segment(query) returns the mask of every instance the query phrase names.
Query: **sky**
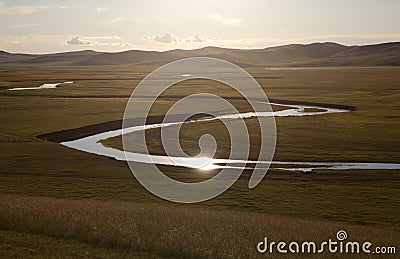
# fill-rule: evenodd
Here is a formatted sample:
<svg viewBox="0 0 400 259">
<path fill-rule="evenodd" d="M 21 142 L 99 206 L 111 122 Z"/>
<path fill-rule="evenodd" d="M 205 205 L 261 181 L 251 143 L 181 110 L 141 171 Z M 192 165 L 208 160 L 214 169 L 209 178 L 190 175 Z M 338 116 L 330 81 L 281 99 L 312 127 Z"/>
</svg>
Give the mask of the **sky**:
<svg viewBox="0 0 400 259">
<path fill-rule="evenodd" d="M 400 41 L 400 0 L 337 0 L 333 1 L 313 0 L 155 0 L 74 1 L 51 1 L 47 0 L 35 1 L 0 1 L 0 50 L 16 53 L 51 53 L 91 49 L 99 51 L 115 52 L 133 49 L 161 51 L 175 49 L 191 49 L 212 46 L 235 48 L 262 48 L 293 43 L 334 42 L 346 45 L 361 45 L 387 42 Z"/>
</svg>

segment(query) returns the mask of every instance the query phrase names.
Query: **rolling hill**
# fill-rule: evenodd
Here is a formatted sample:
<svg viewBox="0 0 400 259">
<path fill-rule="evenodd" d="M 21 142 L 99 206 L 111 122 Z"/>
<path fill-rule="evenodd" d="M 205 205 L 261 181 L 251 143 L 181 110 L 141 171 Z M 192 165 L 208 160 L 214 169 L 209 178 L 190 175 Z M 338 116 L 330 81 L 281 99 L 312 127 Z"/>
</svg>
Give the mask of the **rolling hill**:
<svg viewBox="0 0 400 259">
<path fill-rule="evenodd" d="M 381 44 L 358 46 L 346 46 L 330 42 L 323 43 L 299 44 L 286 45 L 261 49 L 231 49 L 215 47 L 207 47 L 199 49 L 189 50 L 177 49 L 163 52 L 153 51 L 132 50 L 114 53 L 98 52 L 91 50 L 49 54 L 34 55 L 32 54 L 14 54 L 3 51 L 0 51 L 0 64 L 55 64 L 88 66 L 99 65 L 122 65 L 126 64 L 139 65 L 161 65 L 171 61 L 183 58 L 198 56 L 203 56 L 219 58 L 227 60 L 242 66 L 288 67 L 315 67 L 338 66 L 400 66 L 400 42 L 382 43 Z"/>
</svg>

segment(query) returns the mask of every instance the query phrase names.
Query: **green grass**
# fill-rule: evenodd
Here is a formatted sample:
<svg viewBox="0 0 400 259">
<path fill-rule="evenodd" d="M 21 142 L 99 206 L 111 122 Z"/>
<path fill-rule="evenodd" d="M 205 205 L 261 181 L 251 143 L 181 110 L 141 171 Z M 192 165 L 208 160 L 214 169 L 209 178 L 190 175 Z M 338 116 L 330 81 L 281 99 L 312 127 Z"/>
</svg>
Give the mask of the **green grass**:
<svg viewBox="0 0 400 259">
<path fill-rule="evenodd" d="M 270 98 L 274 98 L 331 103 L 356 106 L 356 110 L 348 113 L 344 113 L 305 117 L 276 118 L 278 137 L 277 149 L 275 157 L 277 160 L 296 161 L 338 161 L 383 162 L 400 162 L 400 143 L 397 130 L 400 125 L 398 118 L 400 117 L 398 100 L 400 96 L 399 84 L 400 76 L 397 68 L 340 68 L 336 69 L 285 70 L 272 72 L 280 79 L 259 80 Z M 197 150 L 198 137 L 204 133 L 218 127 L 218 122 L 187 124 L 182 128 L 183 140 L 189 148 Z M 157 138 L 159 129 L 149 130 L 150 140 L 153 153 L 161 154 L 160 142 Z M 176 93 L 180 91 L 182 96 L 193 92 L 195 81 L 171 89 L 170 92 Z M 227 136 L 223 137 L 221 125 L 218 130 L 212 131 L 221 139 L 220 143 L 226 157 L 229 147 Z M 261 139 L 257 130 L 257 121 L 249 119 L 248 123 L 252 136 L 252 140 L 256 141 Z M 121 147 L 121 140 L 117 137 L 103 142 L 107 145 Z M 239 106 L 239 110 L 247 111 L 247 107 Z M 229 92 L 225 95 L 231 96 L 234 94 Z M 210 87 L 210 91 L 216 90 Z"/>
<path fill-rule="evenodd" d="M 400 223 L 397 213 L 398 207 L 399 174 L 394 171 L 358 171 L 354 170 L 343 172 L 322 171 L 318 173 L 309 175 L 297 174 L 274 171 L 269 172 L 264 181 L 254 189 L 248 189 L 248 173 L 228 190 L 216 198 L 199 204 L 183 205 L 187 207 L 206 207 L 238 210 L 280 215 L 289 215 L 301 218 L 324 219 L 360 224 L 375 225 L 391 229 L 399 229 Z M 127 179 L 93 178 L 82 177 L 19 175 L 1 175 L 1 192 L 28 195 L 47 196 L 65 198 L 74 198 L 137 202 L 153 202 L 165 204 L 169 203 L 150 194 L 131 175 L 127 175 Z M 168 167 L 163 169 L 166 173 L 175 178 L 182 180 L 202 180 L 208 175 L 200 175 L 193 170 L 181 169 L 181 173 L 168 171 Z M 181 178 L 185 172 L 185 179 Z"/>
</svg>

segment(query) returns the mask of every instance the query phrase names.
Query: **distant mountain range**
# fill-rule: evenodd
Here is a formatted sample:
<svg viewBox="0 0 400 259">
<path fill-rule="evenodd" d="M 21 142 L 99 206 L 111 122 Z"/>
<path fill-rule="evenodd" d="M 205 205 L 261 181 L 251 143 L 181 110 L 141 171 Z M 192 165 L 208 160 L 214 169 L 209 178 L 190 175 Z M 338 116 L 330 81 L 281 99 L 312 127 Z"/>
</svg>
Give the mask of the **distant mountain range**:
<svg viewBox="0 0 400 259">
<path fill-rule="evenodd" d="M 133 50 L 115 53 L 99 52 L 89 50 L 50 54 L 17 54 L 0 51 L 0 64 L 25 64 L 78 65 L 83 66 L 106 65 L 121 65 L 125 64 L 138 65 L 149 65 L 154 66 L 164 64 L 171 61 L 183 58 L 198 56 L 202 56 L 219 58 L 230 61 L 238 65 L 246 67 L 253 66 L 278 67 L 317 67 L 340 66 L 400 66 L 400 42 L 396 42 L 359 46 L 346 46 L 330 42 L 324 43 L 300 44 L 293 44 L 261 49 L 233 49 L 214 47 L 207 47 L 199 49 L 189 50 L 183 50 L 179 49 L 161 52 L 155 51 L 149 51 Z"/>
</svg>

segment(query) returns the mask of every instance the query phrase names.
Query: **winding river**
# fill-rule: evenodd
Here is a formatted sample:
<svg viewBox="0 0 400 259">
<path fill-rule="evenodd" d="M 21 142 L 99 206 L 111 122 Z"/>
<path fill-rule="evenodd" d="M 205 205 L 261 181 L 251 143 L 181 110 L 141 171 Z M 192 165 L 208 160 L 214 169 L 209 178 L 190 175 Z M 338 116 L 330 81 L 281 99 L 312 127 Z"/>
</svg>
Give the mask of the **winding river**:
<svg viewBox="0 0 400 259">
<path fill-rule="evenodd" d="M 55 83 L 46 83 L 41 85 L 37 87 L 28 87 L 14 88 L 6 89 L 11 91 L 28 90 L 34 90 L 49 89 L 53 89 L 57 88 L 60 84 L 72 84 L 75 82 L 71 81 L 65 81 L 67 82 Z"/>
<path fill-rule="evenodd" d="M 110 157 L 123 161 L 129 160 L 144 163 L 153 163 L 163 165 L 179 166 L 189 168 L 199 168 L 204 170 L 228 168 L 247 169 L 251 169 L 251 167 L 235 167 L 235 163 L 262 164 L 270 163 L 266 161 L 239 160 L 221 159 L 212 159 L 196 157 L 174 157 L 172 160 L 169 156 L 152 155 L 129 152 L 125 152 L 116 148 L 104 146 L 100 141 L 105 139 L 122 135 L 122 130 L 118 129 L 97 134 L 71 141 L 61 142 L 61 144 L 67 147 L 90 153 Z M 284 161 L 272 161 L 271 163 L 275 169 L 303 172 L 310 172 L 317 169 L 344 170 L 353 169 L 373 169 L 378 170 L 383 169 L 400 170 L 400 164 L 392 163 L 371 163 L 329 162 L 306 162 Z M 287 107 L 287 109 L 274 112 L 262 112 L 257 113 L 253 112 L 223 115 L 212 118 L 203 118 L 191 121 L 190 123 L 205 121 L 215 120 L 223 118 L 236 119 L 244 119 L 259 116 L 272 116 L 279 117 L 302 116 L 313 116 L 334 113 L 350 112 L 346 109 L 332 108 L 308 105 L 290 105 L 279 103 L 269 103 L 272 105 Z M 154 128 L 159 128 L 189 122 L 176 122 L 172 123 L 160 123 L 129 127 L 124 129 L 124 134 L 128 134 L 134 132 Z M 305 109 L 313 109 L 313 111 L 308 111 Z"/>
</svg>

